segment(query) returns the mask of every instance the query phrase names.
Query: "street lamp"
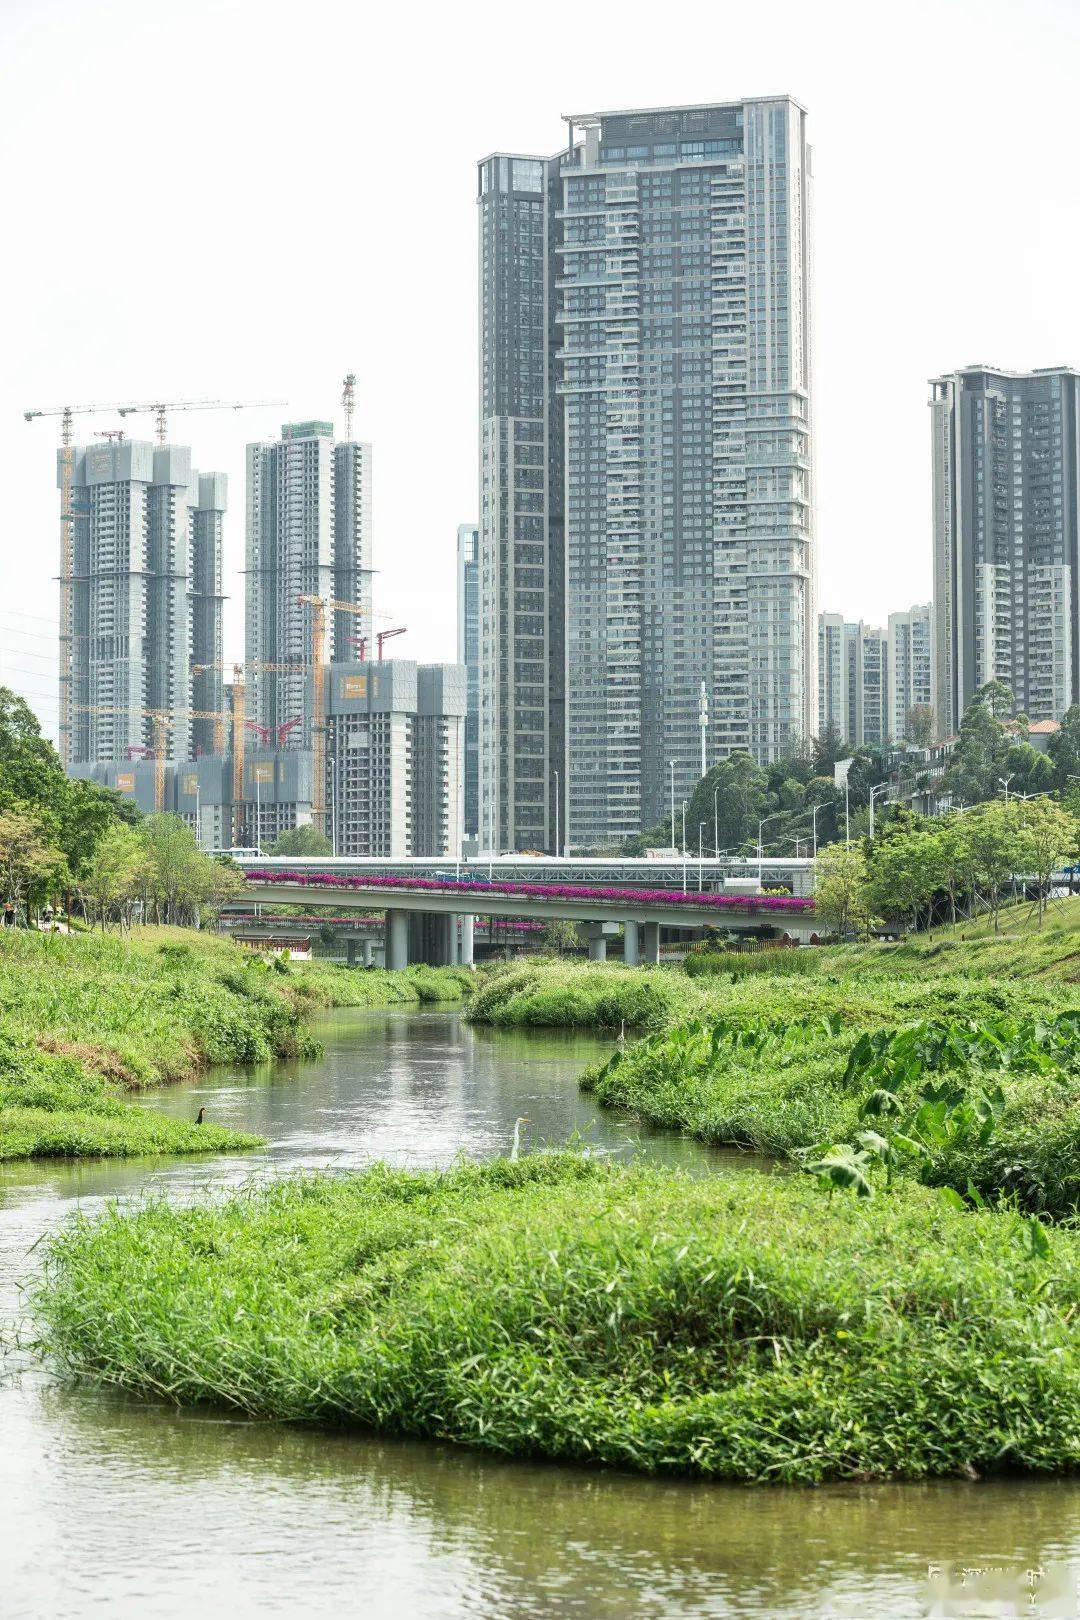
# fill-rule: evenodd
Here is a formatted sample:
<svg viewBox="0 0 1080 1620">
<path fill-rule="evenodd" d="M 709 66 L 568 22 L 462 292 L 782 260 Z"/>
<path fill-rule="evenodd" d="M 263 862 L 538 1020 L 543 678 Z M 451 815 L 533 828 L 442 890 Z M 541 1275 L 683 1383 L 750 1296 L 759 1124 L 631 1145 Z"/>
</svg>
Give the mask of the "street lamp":
<svg viewBox="0 0 1080 1620">
<path fill-rule="evenodd" d="M 820 803 L 812 807 L 813 827 L 812 838 L 813 836 L 813 856 L 816 861 L 818 849 L 816 826 L 816 821 L 818 812 L 822 807 Z"/>
<path fill-rule="evenodd" d="M 718 796 L 720 789 L 719 783 L 714 790 L 714 848 L 716 857 L 719 858 L 718 811 Z"/>
<path fill-rule="evenodd" d="M 554 773 L 555 795 L 555 856 L 558 860 L 560 853 L 560 828 L 559 771 L 555 768 Z"/>
<path fill-rule="evenodd" d="M 999 783 L 1004 787 L 1004 801 L 1007 807 L 1009 800 L 1009 784 L 1016 774 L 1011 772 L 1006 778 L 998 778 Z"/>
<path fill-rule="evenodd" d="M 675 771 L 675 763 L 672 759 L 669 763 L 670 773 L 670 835 L 672 850 L 675 846 L 675 785 L 674 781 Z"/>
<path fill-rule="evenodd" d="M 698 885 L 699 893 L 703 887 L 703 833 L 706 822 L 702 820 L 699 824 L 699 854 L 698 858 L 699 862 Z"/>
<path fill-rule="evenodd" d="M 786 812 L 781 811 L 773 813 L 759 820 L 758 829 L 757 849 L 759 870 L 758 877 L 760 891 L 762 883 L 763 862 L 762 833 L 763 827 L 769 820 L 781 818 Z"/>
<path fill-rule="evenodd" d="M 890 784 L 888 780 L 872 787 L 870 793 L 870 838 L 873 839 L 874 835 L 874 796 L 879 792 L 887 790 Z"/>
</svg>

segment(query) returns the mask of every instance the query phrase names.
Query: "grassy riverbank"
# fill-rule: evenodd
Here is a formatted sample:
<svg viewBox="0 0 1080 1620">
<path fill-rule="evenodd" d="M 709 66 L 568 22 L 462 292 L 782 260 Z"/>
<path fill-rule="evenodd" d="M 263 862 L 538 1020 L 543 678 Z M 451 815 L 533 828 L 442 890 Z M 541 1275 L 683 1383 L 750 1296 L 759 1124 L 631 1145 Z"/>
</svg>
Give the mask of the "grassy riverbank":
<svg viewBox="0 0 1080 1620">
<path fill-rule="evenodd" d="M 567 1156 L 538 1155 L 519 1162 L 417 1174 L 379 1167 L 359 1176 L 293 1180 L 181 1209 L 157 1202 L 139 1212 L 74 1223 L 53 1241 L 40 1305 L 50 1346 L 67 1369 L 182 1404 L 211 1401 L 272 1418 L 321 1421 L 464 1443 L 512 1454 L 745 1481 L 790 1482 L 1071 1469 L 1080 1464 L 1080 1365 L 1076 1353 L 1080 1236 L 1062 1228 L 1037 1245 L 1019 1214 L 956 1211 L 937 1193 L 911 1184 L 879 1201 L 829 1195 L 807 1178 L 694 1179 Z"/>
<path fill-rule="evenodd" d="M 313 964 L 278 968 L 227 940 L 183 930 L 148 927 L 129 936 L 51 935 L 7 930 L 0 938 L 0 1159 L 41 1155 L 81 1156 L 201 1151 L 248 1146 L 259 1140 L 207 1125 L 198 1127 L 151 1114 L 124 1101 L 124 1091 L 188 1078 L 213 1063 L 255 1063 L 276 1056 L 302 1055 L 315 1048 L 304 1026 L 312 1011 L 329 1006 L 379 1006 L 401 1001 L 459 998 L 463 991 L 461 975 L 449 970 L 414 969 L 403 974 L 366 973 Z"/>
</svg>

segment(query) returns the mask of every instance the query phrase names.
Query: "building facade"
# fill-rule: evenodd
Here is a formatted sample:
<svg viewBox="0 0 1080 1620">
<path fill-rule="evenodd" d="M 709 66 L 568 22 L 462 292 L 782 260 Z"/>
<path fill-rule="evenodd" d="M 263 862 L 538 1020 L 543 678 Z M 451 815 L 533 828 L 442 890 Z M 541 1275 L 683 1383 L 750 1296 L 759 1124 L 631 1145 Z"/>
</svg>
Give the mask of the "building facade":
<svg viewBox="0 0 1080 1620">
<path fill-rule="evenodd" d="M 479 525 L 464 524 L 457 529 L 457 660 L 466 668 L 467 688 L 464 746 L 464 836 L 471 840 L 479 840 L 479 685 L 480 663 L 479 634 Z"/>
<path fill-rule="evenodd" d="M 934 555 L 934 666 L 936 722 L 941 736 L 954 734 L 975 691 L 989 680 L 1001 680 L 1012 690 L 1017 710 L 1034 720 L 1059 719 L 1080 693 L 1078 622 L 1078 463 L 1080 459 L 1080 375 L 1064 367 L 1013 373 L 977 365 L 935 378 L 931 383 Z"/>
<path fill-rule="evenodd" d="M 889 695 L 889 644 L 884 632 L 861 623 L 846 622 L 840 614 L 822 613 L 818 615 L 818 732 L 832 726 L 850 746 L 880 747 L 892 739 L 892 712 Z"/>
<path fill-rule="evenodd" d="M 463 817 L 466 674 L 461 664 L 423 665 L 396 659 L 380 663 L 341 662 L 327 667 L 325 688 L 327 715 L 327 826 L 336 854 L 368 856 L 459 855 Z M 183 817 L 197 832 L 204 850 L 238 847 L 268 849 L 280 833 L 314 821 L 314 757 L 311 749 L 251 746 L 244 751 L 241 799 L 235 798 L 234 760 L 230 754 L 169 761 L 164 772 L 164 809 Z M 137 758 L 130 761 L 88 762 L 72 767 L 72 774 L 102 782 L 150 813 L 155 809 L 156 771 L 153 760 Z"/>
<path fill-rule="evenodd" d="M 193 655 L 214 652 L 205 661 L 221 661 L 221 536 L 227 493 L 225 474 L 200 475 L 192 470 L 190 448 L 172 445 L 159 446 L 116 436 L 101 444 L 75 448 L 72 454 L 71 521 L 72 539 L 71 632 L 64 671 L 70 697 L 70 733 L 64 744 L 66 763 L 119 760 L 163 745 L 171 756 L 185 757 L 207 741 L 203 723 L 192 720 L 192 710 L 213 707 L 217 687 L 194 683 Z"/>
<path fill-rule="evenodd" d="M 672 764 L 680 797 L 695 784 L 700 771 L 699 692 L 704 679 L 708 698 L 707 762 L 743 749 L 767 763 L 813 731 L 817 714 L 812 503 L 810 169 L 805 113 L 794 101 L 781 99 L 572 117 L 566 151 L 554 157 L 492 157 L 481 162 L 481 803 L 499 847 L 529 847 L 531 824 L 522 822 L 502 771 L 506 761 L 535 761 L 535 783 L 549 765 L 547 848 L 552 848 L 555 792 L 561 793 L 562 841 L 574 848 L 607 847 L 667 814 Z M 538 697 L 542 629 L 552 664 L 560 651 L 554 621 L 564 625 L 565 695 L 547 693 L 549 712 L 566 720 L 561 748 L 551 727 L 532 734 L 520 718 L 523 688 Z M 546 622 L 515 592 L 519 570 L 533 566 L 500 519 L 502 512 L 536 516 L 536 585 L 546 593 Z M 500 364 L 516 381 L 529 414 L 519 425 L 507 390 L 500 396 Z"/>
<path fill-rule="evenodd" d="M 934 710 L 934 692 L 932 664 L 933 637 L 931 604 L 915 605 L 905 612 L 890 614 L 888 621 L 888 688 L 891 713 L 891 739 L 897 742 L 910 741 L 909 724 L 913 709 Z"/>
<path fill-rule="evenodd" d="M 480 163 L 478 194 L 480 286 L 479 649 L 479 837 L 483 849 L 550 849 L 564 752 L 564 597 L 562 408 L 556 390 L 559 341 L 556 247 L 561 236 L 560 159 L 495 154 Z"/>
<path fill-rule="evenodd" d="M 419 666 L 407 659 L 376 663 L 342 662 L 329 668 L 327 686 L 328 828 L 336 854 L 397 857 L 416 854 L 459 854 L 463 827 L 466 677 L 462 664 Z"/>
<path fill-rule="evenodd" d="M 311 421 L 283 425 L 281 440 L 247 446 L 246 579 L 246 657 L 248 717 L 273 733 L 300 717 L 287 734 L 289 747 L 312 747 L 311 707 L 307 692 L 313 652 L 311 607 L 299 603 L 300 596 L 319 596 L 326 605 L 327 656 L 331 662 L 353 660 L 357 654 L 350 638 L 371 638 L 371 446 L 363 442 L 334 442 L 332 422 Z M 328 605 L 335 600 L 357 605 L 361 612 L 333 611 Z"/>
</svg>

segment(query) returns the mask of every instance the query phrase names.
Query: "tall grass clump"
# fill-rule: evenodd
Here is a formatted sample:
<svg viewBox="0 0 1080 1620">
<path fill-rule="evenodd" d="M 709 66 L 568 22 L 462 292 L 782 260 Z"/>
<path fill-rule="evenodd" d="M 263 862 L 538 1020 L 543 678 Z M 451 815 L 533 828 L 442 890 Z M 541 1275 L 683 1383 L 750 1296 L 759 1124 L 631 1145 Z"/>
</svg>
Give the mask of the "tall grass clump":
<svg viewBox="0 0 1080 1620">
<path fill-rule="evenodd" d="M 709 949 L 704 951 L 692 951 L 683 961 L 683 970 L 692 977 L 716 977 L 726 975 L 733 981 L 758 976 L 805 977 L 817 972 L 822 960 L 815 952 L 807 949 L 779 949 L 750 952 L 716 949 Z"/>
<path fill-rule="evenodd" d="M 506 967 L 484 976 L 469 1006 L 468 1017 L 471 1022 L 520 1027 L 524 1026 L 659 1029 L 676 1017 L 704 1006 L 704 997 L 676 970 L 534 960 Z"/>
<path fill-rule="evenodd" d="M 543 1153 L 520 1162 L 418 1174 L 379 1166 L 358 1176 L 299 1179 L 255 1187 L 230 1200 L 177 1208 L 163 1202 L 70 1225 L 53 1240 L 38 1303 L 48 1347 L 66 1370 L 183 1405 L 209 1401 L 262 1417 L 330 1423 L 472 1445 L 509 1455 L 759 1483 L 1074 1470 L 1080 1461 L 1080 1360 L 1077 1356 L 1080 1236 L 1064 1227 L 1034 1245 L 1029 1222 L 1014 1213 L 956 1211 L 936 1192 L 910 1184 L 875 1202 L 827 1194 L 805 1177 L 690 1180 L 666 1172 Z"/>
</svg>

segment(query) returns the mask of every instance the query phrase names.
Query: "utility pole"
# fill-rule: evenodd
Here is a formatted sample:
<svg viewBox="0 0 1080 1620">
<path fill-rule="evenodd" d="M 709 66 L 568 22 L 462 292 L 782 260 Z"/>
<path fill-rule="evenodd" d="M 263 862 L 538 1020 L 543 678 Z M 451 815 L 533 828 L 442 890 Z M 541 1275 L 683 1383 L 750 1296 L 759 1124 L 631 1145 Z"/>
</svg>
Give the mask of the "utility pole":
<svg viewBox="0 0 1080 1620">
<path fill-rule="evenodd" d="M 675 849 L 675 788 L 674 784 L 675 764 L 673 760 L 669 762 L 670 772 L 670 835 L 672 848 Z"/>
</svg>

